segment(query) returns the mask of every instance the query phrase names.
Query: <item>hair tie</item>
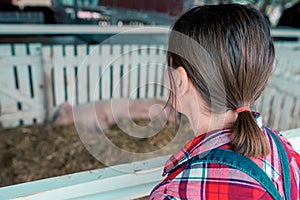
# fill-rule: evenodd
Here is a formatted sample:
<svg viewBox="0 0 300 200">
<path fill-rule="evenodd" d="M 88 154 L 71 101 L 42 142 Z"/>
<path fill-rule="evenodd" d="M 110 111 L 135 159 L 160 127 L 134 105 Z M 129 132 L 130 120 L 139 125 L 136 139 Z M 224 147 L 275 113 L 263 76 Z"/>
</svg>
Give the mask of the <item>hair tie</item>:
<svg viewBox="0 0 300 200">
<path fill-rule="evenodd" d="M 237 114 L 238 114 L 245 111 L 251 111 L 250 107 L 247 105 L 245 106 L 243 106 L 236 109 Z"/>
</svg>

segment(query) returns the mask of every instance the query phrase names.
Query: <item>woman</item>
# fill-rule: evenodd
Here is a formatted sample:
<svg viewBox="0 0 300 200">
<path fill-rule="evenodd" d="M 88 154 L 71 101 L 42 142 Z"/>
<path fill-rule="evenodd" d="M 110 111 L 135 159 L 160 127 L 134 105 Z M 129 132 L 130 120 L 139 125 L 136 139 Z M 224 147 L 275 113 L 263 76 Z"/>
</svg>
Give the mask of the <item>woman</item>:
<svg viewBox="0 0 300 200">
<path fill-rule="evenodd" d="M 153 189 L 149 199 L 299 199 L 299 172 L 300 157 L 286 140 L 276 132 L 264 126 L 260 114 L 256 112 L 251 112 L 250 107 L 262 93 L 273 70 L 274 56 L 274 49 L 268 24 L 262 14 L 253 8 L 237 4 L 229 4 L 227 5 L 215 5 L 195 7 L 180 17 L 175 23 L 169 36 L 167 78 L 169 79 L 171 91 L 170 99 L 175 109 L 187 116 L 195 133 L 196 137 L 168 160 L 165 166 L 163 175 L 167 175 L 166 179 Z"/>
</svg>

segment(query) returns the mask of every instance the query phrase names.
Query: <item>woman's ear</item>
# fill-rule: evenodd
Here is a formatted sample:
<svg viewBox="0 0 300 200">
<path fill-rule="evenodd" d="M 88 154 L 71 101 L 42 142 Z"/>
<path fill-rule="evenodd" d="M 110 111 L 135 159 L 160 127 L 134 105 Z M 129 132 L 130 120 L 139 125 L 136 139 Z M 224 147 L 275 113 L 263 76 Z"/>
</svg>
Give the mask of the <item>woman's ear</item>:
<svg viewBox="0 0 300 200">
<path fill-rule="evenodd" d="M 186 94 L 187 91 L 189 86 L 189 80 L 185 69 L 181 66 L 176 69 L 176 79 L 177 79 L 175 83 L 177 88 L 177 95 L 182 95 Z"/>
</svg>

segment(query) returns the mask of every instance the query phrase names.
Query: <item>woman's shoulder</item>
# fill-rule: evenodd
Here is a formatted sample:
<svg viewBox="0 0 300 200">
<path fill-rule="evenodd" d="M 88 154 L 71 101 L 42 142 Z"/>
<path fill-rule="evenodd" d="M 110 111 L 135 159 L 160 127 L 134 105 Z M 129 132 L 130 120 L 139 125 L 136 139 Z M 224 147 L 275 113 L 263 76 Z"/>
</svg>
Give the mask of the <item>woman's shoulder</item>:
<svg viewBox="0 0 300 200">
<path fill-rule="evenodd" d="M 200 199 L 238 199 L 258 199 L 266 195 L 265 189 L 250 176 L 234 168 L 227 165 L 214 163 L 203 163 L 199 160 L 193 160 L 195 161 L 186 163 L 182 171 L 170 180 L 164 181 L 153 190 L 150 199 L 167 199 L 192 199 L 204 197 Z M 172 177 L 172 173 L 168 175 Z"/>
</svg>

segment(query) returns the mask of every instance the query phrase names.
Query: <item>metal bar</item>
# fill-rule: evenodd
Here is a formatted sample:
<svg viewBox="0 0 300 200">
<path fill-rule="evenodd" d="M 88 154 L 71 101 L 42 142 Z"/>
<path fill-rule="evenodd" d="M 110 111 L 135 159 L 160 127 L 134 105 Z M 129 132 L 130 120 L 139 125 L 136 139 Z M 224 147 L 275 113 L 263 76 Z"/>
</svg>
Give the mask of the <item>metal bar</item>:
<svg viewBox="0 0 300 200">
<path fill-rule="evenodd" d="M 274 28 L 276 29 L 271 29 L 271 35 L 274 37 L 289 37 L 300 38 L 300 29 L 292 28 Z"/>
<path fill-rule="evenodd" d="M 95 25 L 54 25 L 32 24 L 28 24 L 24 25 L 18 24 L 0 24 L 0 35 L 49 35 L 60 34 L 64 35 L 71 34 L 75 35 L 80 34 L 116 34 L 122 32 L 126 32 L 129 34 L 167 34 L 169 31 L 169 26 L 120 26 L 122 27 L 116 26 L 107 26 L 103 27 Z M 272 36 L 277 37 L 293 37 L 300 38 L 300 29 L 276 28 L 271 30 Z"/>
<path fill-rule="evenodd" d="M 167 34 L 169 31 L 169 27 L 165 26 L 124 26 L 120 27 L 116 26 L 110 26 L 102 27 L 95 25 L 42 25 L 36 24 L 34 25 L 30 24 L 26 25 L 8 24 L 0 24 L 0 35 L 53 35 L 57 34 L 62 35 L 67 35 L 71 34 L 71 35 L 94 34 L 115 34 L 123 32 L 130 34 Z"/>
</svg>

